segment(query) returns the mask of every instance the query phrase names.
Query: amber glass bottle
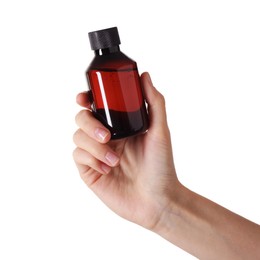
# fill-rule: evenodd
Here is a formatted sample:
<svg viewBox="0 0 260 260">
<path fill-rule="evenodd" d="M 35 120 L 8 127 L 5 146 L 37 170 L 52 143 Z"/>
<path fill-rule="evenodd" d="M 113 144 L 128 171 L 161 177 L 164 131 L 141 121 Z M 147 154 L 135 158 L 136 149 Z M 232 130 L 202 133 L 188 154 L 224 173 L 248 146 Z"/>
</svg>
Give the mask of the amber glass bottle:
<svg viewBox="0 0 260 260">
<path fill-rule="evenodd" d="M 112 139 L 123 138 L 145 132 L 148 128 L 148 116 L 144 99 L 136 62 L 131 59 L 121 52 L 119 47 L 120 43 L 120 40 L 117 27 L 110 28 L 89 33 L 89 37 L 91 48 L 95 51 L 95 56 L 88 68 L 86 74 L 93 97 L 93 111 L 97 119 L 99 120 L 110 130 Z"/>
</svg>

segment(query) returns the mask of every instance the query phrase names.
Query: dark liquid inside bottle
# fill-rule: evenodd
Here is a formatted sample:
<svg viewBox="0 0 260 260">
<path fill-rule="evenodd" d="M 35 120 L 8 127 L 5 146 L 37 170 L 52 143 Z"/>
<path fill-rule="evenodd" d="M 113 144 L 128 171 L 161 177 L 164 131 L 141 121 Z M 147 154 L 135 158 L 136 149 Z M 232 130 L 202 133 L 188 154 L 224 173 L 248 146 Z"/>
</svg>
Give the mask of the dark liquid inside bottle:
<svg viewBox="0 0 260 260">
<path fill-rule="evenodd" d="M 92 91 L 94 102 L 94 110 L 96 118 L 98 119 L 110 130 L 112 139 L 116 139 L 138 134 L 138 133 L 145 132 L 148 128 L 148 118 L 146 108 L 143 97 L 137 68 L 125 69 L 117 70 L 113 69 L 97 70 L 93 69 L 88 71 L 88 77 L 94 91 Z"/>
<path fill-rule="evenodd" d="M 96 115 L 96 116 L 110 131 L 112 135 L 112 139 L 124 138 L 125 137 L 133 135 L 136 135 L 137 133 L 146 131 L 148 127 L 148 124 L 143 124 L 144 119 L 146 116 L 146 109 L 142 107 L 140 110 L 132 112 L 123 112 L 119 111 L 109 110 L 109 114 L 106 114 L 105 110 L 103 109 L 98 109 Z M 111 122 L 112 128 L 111 126 L 107 124 L 107 120 Z"/>
</svg>

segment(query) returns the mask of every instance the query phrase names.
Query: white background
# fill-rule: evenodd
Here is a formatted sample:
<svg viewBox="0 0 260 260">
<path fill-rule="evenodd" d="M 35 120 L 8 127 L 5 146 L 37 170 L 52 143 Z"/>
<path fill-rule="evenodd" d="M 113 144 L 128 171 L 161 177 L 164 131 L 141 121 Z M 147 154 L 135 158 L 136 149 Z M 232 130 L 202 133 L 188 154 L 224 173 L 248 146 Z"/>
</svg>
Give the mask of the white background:
<svg viewBox="0 0 260 260">
<path fill-rule="evenodd" d="M 256 222 L 260 222 L 259 198 L 260 150 L 260 90 L 260 1 L 243 0 L 195 1 L 112 1 L 103 0 L 97 1 L 61 1 L 55 0 L 35 1 L 1 0 L 0 5 L 0 204 L 0 259 L 34 259 L 94 259 L 195 259 L 188 254 L 154 234 L 120 218 L 104 206 L 84 184 L 79 177 L 71 155 L 74 148 L 72 136 L 76 128 L 74 117 L 80 108 L 75 103 L 76 94 L 87 89 L 84 72 L 93 56 L 90 49 L 87 32 L 118 25 L 122 44 L 120 49 L 138 62 L 140 72 L 149 71 L 156 86 L 166 97 L 169 126 L 171 130 L 177 172 L 181 182 L 191 189 Z"/>
</svg>

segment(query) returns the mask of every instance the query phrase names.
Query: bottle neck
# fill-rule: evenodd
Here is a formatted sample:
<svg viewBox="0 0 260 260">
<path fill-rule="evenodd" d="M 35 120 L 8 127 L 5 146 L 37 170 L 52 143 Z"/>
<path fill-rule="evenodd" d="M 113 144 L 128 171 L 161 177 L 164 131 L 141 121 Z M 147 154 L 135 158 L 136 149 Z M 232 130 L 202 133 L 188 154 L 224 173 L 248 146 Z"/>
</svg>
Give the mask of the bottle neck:
<svg viewBox="0 0 260 260">
<path fill-rule="evenodd" d="M 95 55 L 98 56 L 106 55 L 112 53 L 119 52 L 120 50 L 119 45 L 115 46 L 113 46 L 108 48 L 95 50 Z"/>
</svg>

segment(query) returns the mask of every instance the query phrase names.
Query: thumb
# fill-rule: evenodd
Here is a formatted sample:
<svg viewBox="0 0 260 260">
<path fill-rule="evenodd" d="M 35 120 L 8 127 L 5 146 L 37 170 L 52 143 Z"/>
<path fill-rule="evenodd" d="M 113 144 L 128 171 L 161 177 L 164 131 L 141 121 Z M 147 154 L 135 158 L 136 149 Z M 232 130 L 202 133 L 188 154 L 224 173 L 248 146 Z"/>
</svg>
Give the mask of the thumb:
<svg viewBox="0 0 260 260">
<path fill-rule="evenodd" d="M 167 118 L 166 114 L 165 101 L 164 96 L 154 87 L 150 76 L 148 72 L 146 72 L 141 75 L 141 81 L 146 101 L 148 104 L 148 110 L 150 122 L 150 125 L 149 132 L 155 133 L 159 135 L 164 135 L 169 132 L 168 131 Z"/>
</svg>

